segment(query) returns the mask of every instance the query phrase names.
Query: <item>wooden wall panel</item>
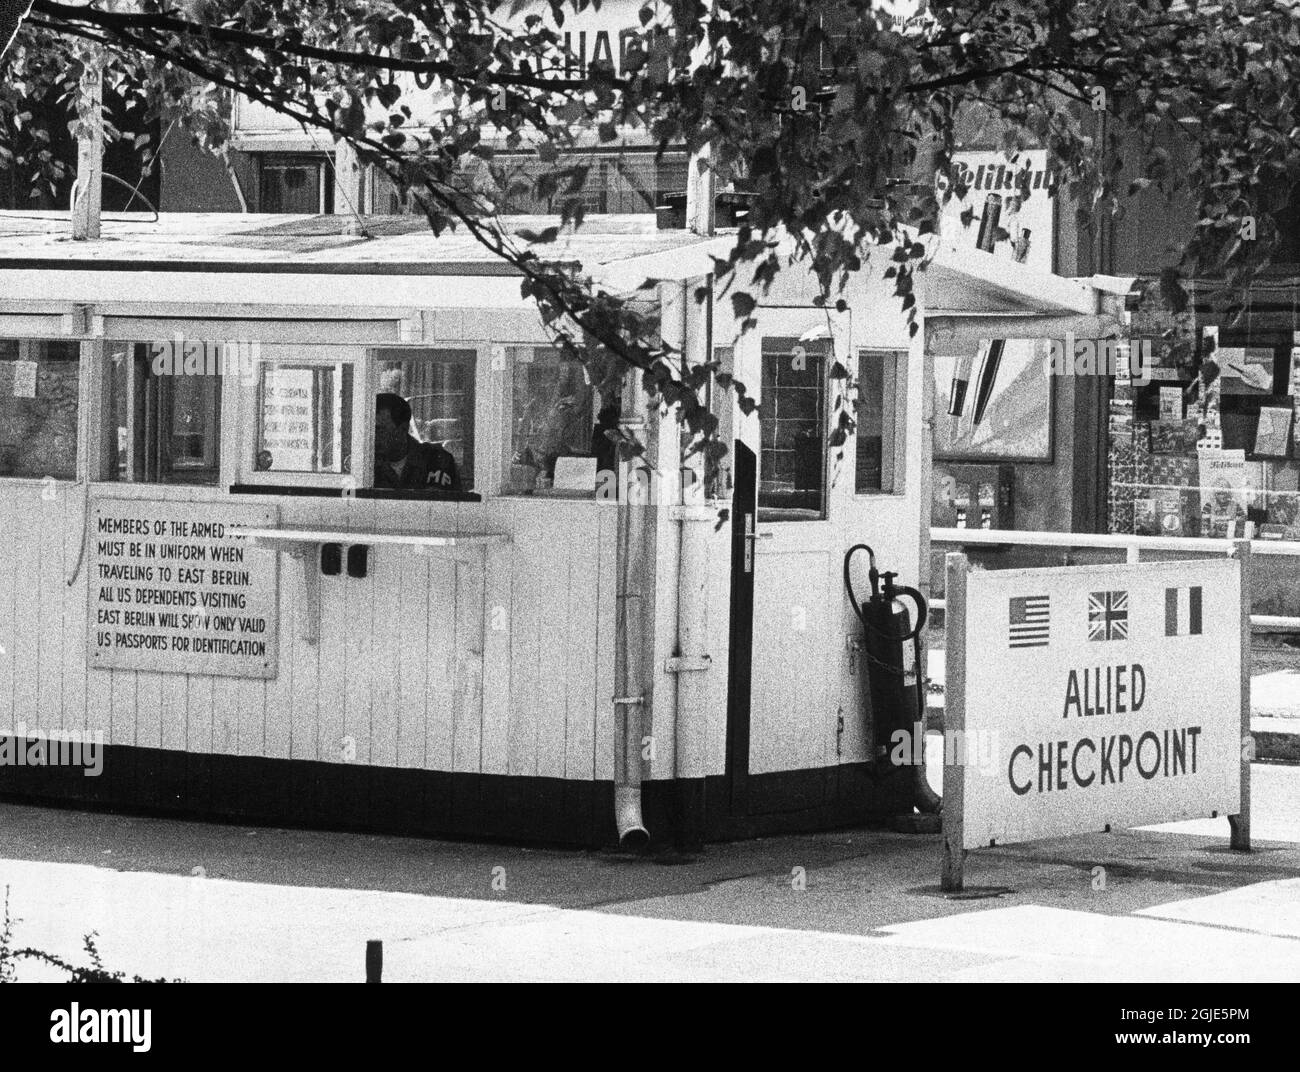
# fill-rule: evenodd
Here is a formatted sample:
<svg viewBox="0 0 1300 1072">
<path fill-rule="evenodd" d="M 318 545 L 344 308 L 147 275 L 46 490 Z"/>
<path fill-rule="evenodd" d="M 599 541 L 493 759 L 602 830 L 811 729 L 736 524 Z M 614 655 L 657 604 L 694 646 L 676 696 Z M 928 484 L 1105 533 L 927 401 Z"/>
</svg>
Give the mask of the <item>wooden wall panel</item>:
<svg viewBox="0 0 1300 1072">
<path fill-rule="evenodd" d="M 428 757 L 428 732 L 430 720 L 437 718 L 437 705 L 428 703 L 431 686 L 431 665 L 429 649 L 429 620 L 431 613 L 429 556 L 411 548 L 396 555 L 396 617 L 400 624 L 402 653 L 397 694 L 396 765 L 405 768 L 424 768 Z M 432 507 L 427 504 L 408 504 L 415 508 L 411 515 L 417 525 L 426 531 L 432 528 Z M 440 737 L 448 738 L 447 727 L 444 722 L 440 726 Z"/>
<path fill-rule="evenodd" d="M 138 671 L 136 681 L 136 703 L 135 742 L 138 747 L 157 748 L 161 747 L 162 729 L 162 673 L 148 671 Z"/>
<path fill-rule="evenodd" d="M 318 723 L 319 759 L 329 762 L 345 762 L 345 700 L 347 669 L 345 662 L 345 640 L 349 627 L 346 602 L 348 577 L 342 575 L 320 578 L 320 614 L 317 687 L 318 691 L 317 719 Z M 327 524 L 330 529 L 348 529 L 347 517 L 339 518 L 335 509 L 328 517 Z"/>
<path fill-rule="evenodd" d="M 455 620 L 455 564 L 449 555 L 431 552 L 427 557 L 428 586 L 423 597 L 426 626 L 426 764 L 429 770 L 457 770 L 456 759 Z"/>
<path fill-rule="evenodd" d="M 17 537 L 15 541 L 14 608 L 13 644 L 9 654 L 13 670 L 13 716 L 15 724 L 26 724 L 29 728 L 37 725 L 39 720 L 38 681 L 42 626 L 40 618 L 39 589 L 41 538 L 40 528 L 45 511 L 41 510 L 40 487 L 27 484 L 17 490 L 13 502 L 16 511 Z"/>
<path fill-rule="evenodd" d="M 570 779 L 589 780 L 594 777 L 594 745 L 597 686 L 597 612 L 599 593 L 600 513 L 614 512 L 602 508 L 573 516 L 568 544 L 570 552 L 568 579 L 567 631 L 563 664 L 566 687 L 565 755 L 562 776 Z"/>
<path fill-rule="evenodd" d="M 213 678 L 211 718 L 212 722 L 212 751 L 217 754 L 236 755 L 239 749 L 239 701 L 238 678 L 217 676 Z M 114 670 L 115 676 L 122 672 Z"/>
<path fill-rule="evenodd" d="M 396 662 L 396 653 L 384 650 L 373 642 L 375 583 L 370 579 L 357 579 L 347 576 L 345 547 L 343 569 L 339 577 L 332 579 L 334 586 L 342 590 L 343 621 L 342 626 L 344 734 L 354 743 L 356 764 L 371 763 L 372 739 L 372 678 L 381 672 L 392 673 Z M 351 500 L 346 509 L 348 531 L 373 531 L 377 503 L 366 500 Z"/>
<path fill-rule="evenodd" d="M 506 774 L 509 766 L 509 734 L 511 694 L 511 625 L 514 547 L 513 543 L 491 547 L 486 554 L 483 601 L 484 638 L 482 705 L 481 770 L 487 774 Z M 509 500 L 484 503 L 480 531 L 511 533 L 514 508 Z"/>
<path fill-rule="evenodd" d="M 283 717 L 289 726 L 289 758 L 315 760 L 324 759 L 319 712 L 320 641 L 310 643 L 301 636 L 307 612 L 302 578 L 303 566 L 301 560 L 282 554 L 280 564 L 281 647 L 279 688 L 268 692 L 267 720 Z M 281 526 L 300 525 L 308 529 L 322 527 L 327 509 L 320 500 L 304 499 L 282 505 Z M 286 682 L 290 691 L 287 704 L 281 699 Z M 312 562 L 313 569 L 319 570 L 319 562 Z"/>
<path fill-rule="evenodd" d="M 188 675 L 178 674 L 161 674 L 160 719 L 160 747 L 171 750 L 184 750 L 187 735 L 188 695 Z"/>
<path fill-rule="evenodd" d="M 38 493 L 35 511 L 28 517 L 27 530 L 39 542 L 40 574 L 31 574 L 29 596 L 20 603 L 21 609 L 31 615 L 33 627 L 39 637 L 37 676 L 37 708 L 28 725 L 38 725 L 45 730 L 60 729 L 62 724 L 64 639 L 63 606 L 65 584 L 63 539 L 59 538 L 64 519 L 64 499 L 67 493 L 66 486 L 52 485 Z"/>
<path fill-rule="evenodd" d="M 480 773 L 482 768 L 483 703 L 482 698 L 483 662 L 483 567 L 479 552 L 475 551 L 468 557 L 452 561 L 452 580 L 454 596 L 453 651 L 454 770 Z"/>
<path fill-rule="evenodd" d="M 88 541 L 91 534 L 82 527 L 88 522 L 87 511 L 88 501 L 82 488 L 70 488 L 64 496 L 63 539 L 65 569 L 65 580 L 62 586 L 63 649 L 62 676 L 63 682 L 62 725 L 64 729 L 84 732 L 86 727 L 86 632 L 89 547 L 78 565 L 78 557 L 82 549 L 83 533 Z M 74 568 L 77 572 L 71 585 L 66 583 L 66 578 L 73 575 Z"/>
<path fill-rule="evenodd" d="M 529 609 L 534 616 L 537 641 L 537 685 L 524 716 L 532 715 L 535 720 L 536 773 L 543 777 L 560 778 L 564 776 L 566 752 L 565 734 L 568 715 L 568 660 L 570 595 L 574 582 L 574 560 L 582 538 L 580 523 L 567 503 L 553 501 L 536 504 L 538 526 L 535 537 L 539 554 L 535 562 L 538 586 L 536 600 Z"/>
<path fill-rule="evenodd" d="M 216 678 L 204 676 L 188 676 L 186 750 L 195 753 L 213 753 L 213 732 Z"/>
<path fill-rule="evenodd" d="M 612 780 L 614 776 L 614 749 L 615 711 L 611 701 L 615 694 L 615 680 L 617 565 L 615 559 L 617 540 L 617 509 L 600 509 L 598 515 L 600 553 L 597 565 L 596 650 L 596 675 L 593 722 L 594 777 L 599 780 Z"/>
<path fill-rule="evenodd" d="M 16 576 L 18 553 L 17 544 L 21 531 L 18 506 L 12 493 L 0 498 L 0 730 L 11 730 L 16 722 L 14 689 L 16 640 L 17 582 Z"/>
<path fill-rule="evenodd" d="M 509 628 L 511 640 L 511 675 L 508 717 L 508 752 L 507 775 L 535 776 L 537 772 L 537 726 L 538 666 L 541 638 L 538 618 L 542 593 L 541 574 L 548 565 L 553 569 L 555 563 L 549 563 L 540 544 L 540 523 L 533 503 L 516 502 L 512 519 L 513 546 L 512 563 L 513 578 L 509 616 Z"/>
<path fill-rule="evenodd" d="M 0 729 L 15 721 L 101 733 L 106 743 L 192 752 L 345 762 L 343 738 L 353 737 L 356 763 L 477 773 L 537 775 L 583 780 L 612 777 L 612 728 L 615 512 L 568 500 L 513 500 L 447 505 L 277 498 L 283 526 L 424 531 L 454 527 L 461 532 L 508 532 L 514 542 L 482 551 L 422 553 L 405 547 L 373 549 L 369 578 L 323 577 L 320 641 L 312 646 L 299 637 L 304 609 L 300 564 L 283 554 L 280 563 L 280 673 L 270 681 L 86 667 L 88 553 L 73 586 L 64 582 L 80 551 L 83 495 L 62 489 L 53 504 L 43 500 L 35 483 L 0 487 Z M 169 488 L 160 498 L 207 500 L 209 492 Z"/>
<path fill-rule="evenodd" d="M 402 675 L 410 670 L 422 647 L 410 633 L 402 612 L 402 586 L 404 563 L 418 553 L 412 547 L 371 546 L 367 581 L 350 579 L 352 588 L 369 593 L 371 626 L 369 632 L 370 656 L 364 671 L 359 667 L 354 672 L 367 688 L 370 702 L 370 745 L 368 763 L 389 767 L 398 766 Z M 379 501 L 371 504 L 371 521 L 377 531 L 413 531 L 420 527 L 418 519 L 413 519 L 406 503 Z"/>
<path fill-rule="evenodd" d="M 99 670 L 95 672 L 110 678 L 111 700 L 111 724 L 109 734 L 105 737 L 106 743 L 129 745 L 134 745 L 135 725 L 136 671 L 108 670 Z"/>
</svg>

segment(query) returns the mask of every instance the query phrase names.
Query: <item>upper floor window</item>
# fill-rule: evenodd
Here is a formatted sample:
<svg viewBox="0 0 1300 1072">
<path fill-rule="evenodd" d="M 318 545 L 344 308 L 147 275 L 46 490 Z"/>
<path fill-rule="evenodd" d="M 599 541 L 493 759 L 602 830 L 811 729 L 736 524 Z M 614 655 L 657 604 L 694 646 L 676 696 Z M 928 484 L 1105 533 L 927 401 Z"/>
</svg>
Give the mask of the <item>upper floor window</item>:
<svg viewBox="0 0 1300 1072">
<path fill-rule="evenodd" d="M 334 210 L 334 187 L 332 171 L 326 156 L 274 153 L 264 153 L 258 157 L 258 212 L 281 214 L 331 214 Z"/>
<path fill-rule="evenodd" d="M 626 152 L 576 155 L 557 164 L 545 164 L 530 156 L 497 156 L 490 169 L 484 165 L 473 177 L 474 184 L 500 199 L 503 213 L 512 214 L 549 214 L 558 212 L 565 197 L 567 178 L 561 177 L 554 192 L 540 191 L 536 185 L 538 178 L 569 165 L 583 165 L 589 169 L 577 194 L 589 214 L 652 214 L 669 194 L 685 190 L 687 181 L 687 155 L 679 152 L 668 152 L 659 156 L 651 152 Z"/>
</svg>

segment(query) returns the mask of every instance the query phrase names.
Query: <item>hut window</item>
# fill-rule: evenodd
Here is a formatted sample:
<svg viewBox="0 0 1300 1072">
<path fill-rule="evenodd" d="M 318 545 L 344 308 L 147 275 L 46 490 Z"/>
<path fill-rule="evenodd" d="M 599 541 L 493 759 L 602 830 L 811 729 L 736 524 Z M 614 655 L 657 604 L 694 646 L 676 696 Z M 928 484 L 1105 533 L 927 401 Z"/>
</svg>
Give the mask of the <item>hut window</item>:
<svg viewBox="0 0 1300 1072">
<path fill-rule="evenodd" d="M 77 460 L 80 350 L 77 342 L 0 339 L 0 476 L 69 479 L 76 478 Z"/>
<path fill-rule="evenodd" d="M 858 494 L 902 491 L 902 459 L 900 448 L 903 440 L 900 401 L 905 390 L 906 355 L 898 351 L 863 350 L 858 353 L 856 421 L 856 471 L 855 490 Z"/>
<path fill-rule="evenodd" d="M 554 486 L 557 460 L 564 458 L 591 458 L 593 463 L 606 454 L 607 437 L 594 438 L 593 389 L 588 385 L 583 364 L 552 347 L 516 346 L 507 348 L 506 364 L 510 379 L 510 436 L 506 446 L 503 490 L 507 493 L 525 493 Z M 561 480 L 570 479 L 566 474 L 591 472 L 591 492 L 596 488 L 596 469 L 568 464 L 562 467 Z"/>
<path fill-rule="evenodd" d="M 104 477 L 109 480 L 167 484 L 214 485 L 219 482 L 219 448 L 221 428 L 223 344 L 176 342 L 157 343 L 113 342 L 105 344 L 109 363 L 106 408 L 109 416 Z"/>
<path fill-rule="evenodd" d="M 285 361 L 260 363 L 255 407 L 256 423 L 253 465 L 256 472 L 279 472 L 339 474 L 350 473 L 352 456 L 353 366 L 351 362 L 317 363 Z"/>
<path fill-rule="evenodd" d="M 407 400 L 412 410 L 412 432 L 419 440 L 440 445 L 453 455 L 462 490 L 473 488 L 475 442 L 474 438 L 476 350 L 471 349 L 386 348 L 373 351 L 379 392 L 398 394 Z"/>
<path fill-rule="evenodd" d="M 826 365 L 829 342 L 825 340 L 804 341 L 791 337 L 767 337 L 762 340 L 761 388 L 759 414 L 761 444 L 760 451 L 758 506 L 759 520 L 776 521 L 816 520 L 825 517 L 826 462 Z"/>
</svg>

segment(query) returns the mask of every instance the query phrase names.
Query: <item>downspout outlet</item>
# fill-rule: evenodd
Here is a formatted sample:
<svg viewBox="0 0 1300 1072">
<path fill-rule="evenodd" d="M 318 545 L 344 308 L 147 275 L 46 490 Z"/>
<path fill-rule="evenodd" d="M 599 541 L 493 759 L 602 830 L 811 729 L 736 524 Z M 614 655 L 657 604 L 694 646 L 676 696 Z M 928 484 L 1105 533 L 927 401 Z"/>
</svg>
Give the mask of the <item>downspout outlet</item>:
<svg viewBox="0 0 1300 1072">
<path fill-rule="evenodd" d="M 643 823 L 641 811 L 641 794 L 639 785 L 615 786 L 615 814 L 620 849 L 641 849 L 649 843 L 649 834 Z"/>
</svg>

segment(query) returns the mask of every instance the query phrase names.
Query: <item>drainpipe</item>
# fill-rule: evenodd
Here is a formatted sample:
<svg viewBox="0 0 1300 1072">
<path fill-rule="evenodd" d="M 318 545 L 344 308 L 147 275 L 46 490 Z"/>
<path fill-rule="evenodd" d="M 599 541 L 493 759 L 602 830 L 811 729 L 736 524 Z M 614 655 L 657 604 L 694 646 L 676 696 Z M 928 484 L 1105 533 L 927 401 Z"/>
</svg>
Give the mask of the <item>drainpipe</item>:
<svg viewBox="0 0 1300 1072">
<path fill-rule="evenodd" d="M 651 583 L 653 559 L 647 560 L 647 543 L 653 548 L 654 527 L 649 524 L 648 506 L 641 502 L 640 483 L 630 470 L 642 460 L 622 463 L 629 468 L 629 478 L 620 489 L 617 511 L 616 555 L 615 695 L 613 699 L 615 720 L 615 818 L 620 848 L 641 848 L 650 841 L 641 811 L 642 743 L 650 699 L 650 684 L 645 669 L 653 638 L 646 626 L 646 608 L 653 605 L 646 587 Z M 646 405 L 640 382 L 633 383 L 628 391 L 620 428 L 625 435 L 647 436 Z"/>
<path fill-rule="evenodd" d="M 704 525 L 716 520 L 704 501 L 702 456 L 694 454 L 688 462 L 681 454 L 682 428 L 673 425 L 680 493 L 670 512 L 676 526 L 676 575 L 673 651 L 666 667 L 671 684 L 674 733 L 674 776 L 677 790 L 679 847 L 685 850 L 697 849 L 703 841 L 702 759 L 706 751 L 706 699 L 699 690 L 711 660 L 706 651 L 705 594 L 709 564 Z M 690 287 L 684 280 L 671 291 L 671 301 L 667 303 L 664 336 L 681 354 L 683 374 L 688 366 Z"/>
</svg>

